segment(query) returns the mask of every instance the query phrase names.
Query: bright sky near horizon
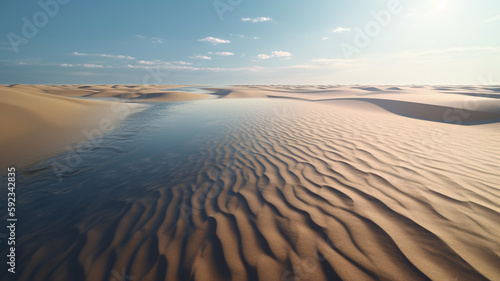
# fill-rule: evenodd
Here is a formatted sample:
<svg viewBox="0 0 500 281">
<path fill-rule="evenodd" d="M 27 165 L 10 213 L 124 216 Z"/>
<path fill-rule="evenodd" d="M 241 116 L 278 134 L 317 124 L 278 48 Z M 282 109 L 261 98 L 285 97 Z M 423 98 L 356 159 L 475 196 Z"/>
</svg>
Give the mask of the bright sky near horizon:
<svg viewBox="0 0 500 281">
<path fill-rule="evenodd" d="M 2 1 L 0 12 L 0 84 L 22 83 L 27 84 L 392 84 L 500 84 L 500 1 L 496 0 L 342 0 L 271 0 L 184 0 L 180 1 L 156 0 L 131 1 L 61 0 L 42 0 L 38 1 Z"/>
</svg>

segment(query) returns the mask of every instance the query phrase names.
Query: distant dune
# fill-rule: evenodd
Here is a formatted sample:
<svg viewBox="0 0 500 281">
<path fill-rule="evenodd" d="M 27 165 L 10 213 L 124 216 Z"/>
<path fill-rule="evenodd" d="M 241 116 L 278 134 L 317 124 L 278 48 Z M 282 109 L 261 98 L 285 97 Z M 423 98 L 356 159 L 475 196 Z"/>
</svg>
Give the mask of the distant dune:
<svg viewBox="0 0 500 281">
<path fill-rule="evenodd" d="M 123 114 L 123 110 L 114 110 L 109 102 L 70 98 L 65 96 L 86 95 L 88 91 L 72 90 L 55 90 L 59 95 L 47 94 L 44 90 L 45 86 L 14 85 L 9 87 L 0 85 L 0 118 L 2 119 L 0 141 L 0 147 L 2 174 L 4 169 L 7 165 L 24 166 L 49 155 L 63 150 L 65 145 L 79 141 L 87 137 L 81 132 L 86 129 L 100 128 L 100 122 L 104 119 L 116 122 Z M 127 111 L 132 112 L 140 107 L 136 105 L 129 105 Z"/>
<path fill-rule="evenodd" d="M 101 130 L 101 123 L 103 119 L 110 120 L 114 123 L 121 121 L 130 113 L 139 110 L 145 106 L 131 103 L 116 105 L 101 98 L 115 98 L 115 103 L 131 100 L 135 102 L 163 102 L 182 101 L 209 98 L 213 96 L 190 93 L 170 92 L 161 91 L 160 89 L 171 88 L 179 86 L 84 86 L 76 85 L 72 86 L 62 85 L 58 86 L 36 85 L 12 85 L 10 86 L 0 86 L 0 117 L 3 121 L 1 128 L 3 132 L 0 136 L 1 168 L 9 165 L 24 166 L 56 152 L 64 151 L 64 145 L 88 139 L 83 131 Z M 75 97 L 85 97 L 85 99 Z"/>
<path fill-rule="evenodd" d="M 27 263 L 18 280 L 111 280 L 111 269 L 120 269 L 137 280 L 270 280 L 437 280 L 500 280 L 500 94 L 494 89 L 478 86 L 473 90 L 450 86 L 436 88 L 429 86 L 239 86 L 213 89 L 213 95 L 161 90 L 169 86 L 14 86 L 0 88 L 0 118 L 17 122 L 2 122 L 2 132 L 11 132 L 0 138 L 3 162 L 16 161 L 20 150 L 49 153 L 78 140 L 80 131 L 104 116 L 120 121 L 116 114 L 108 114 L 111 101 L 77 100 L 76 96 L 117 98 L 129 102 L 170 102 L 214 99 L 208 106 L 216 106 L 217 100 L 261 98 L 274 99 L 273 103 L 256 104 L 255 108 L 240 115 L 219 135 L 200 148 L 199 157 L 178 164 L 177 171 L 194 171 L 167 181 L 175 184 L 152 186 L 147 190 L 112 199 L 100 209 L 88 209 L 88 214 L 80 220 L 68 220 L 68 216 L 53 219 L 52 223 L 25 236 L 23 258 Z M 56 226 L 68 224 L 71 231 L 48 235 Z"/>
</svg>

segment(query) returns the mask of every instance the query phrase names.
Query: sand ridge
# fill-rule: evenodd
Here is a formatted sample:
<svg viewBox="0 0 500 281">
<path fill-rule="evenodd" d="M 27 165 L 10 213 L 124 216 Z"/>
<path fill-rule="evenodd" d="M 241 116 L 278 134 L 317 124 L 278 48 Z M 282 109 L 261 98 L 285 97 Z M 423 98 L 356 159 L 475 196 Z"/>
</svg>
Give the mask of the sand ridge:
<svg viewBox="0 0 500 281">
<path fill-rule="evenodd" d="M 169 177 L 166 182 L 129 196 L 122 195 L 65 228 L 65 232 L 57 230 L 58 220 L 23 237 L 25 267 L 19 280 L 70 280 L 75 276 L 84 276 L 80 280 L 108 280 L 113 278 L 111 269 L 122 269 L 136 280 L 493 280 L 500 278 L 500 203 L 500 166 L 499 125 L 495 120 L 497 92 L 486 87 L 474 87 L 478 92 L 489 96 L 470 96 L 462 93 L 472 90 L 454 87 L 308 86 L 241 86 L 234 89 L 219 89 L 217 97 L 227 104 L 228 98 L 275 97 L 273 103 L 264 103 L 250 111 L 242 111 L 243 118 L 234 119 L 221 135 L 202 146 L 197 157 L 177 164 L 177 176 Z M 471 122 L 470 126 L 459 126 L 440 121 L 440 111 L 464 109 L 484 114 L 471 121 L 463 116 L 462 123 Z M 441 91 L 452 92 L 453 103 L 418 97 L 418 90 L 427 95 Z M 388 100 L 389 91 L 400 92 Z"/>
</svg>

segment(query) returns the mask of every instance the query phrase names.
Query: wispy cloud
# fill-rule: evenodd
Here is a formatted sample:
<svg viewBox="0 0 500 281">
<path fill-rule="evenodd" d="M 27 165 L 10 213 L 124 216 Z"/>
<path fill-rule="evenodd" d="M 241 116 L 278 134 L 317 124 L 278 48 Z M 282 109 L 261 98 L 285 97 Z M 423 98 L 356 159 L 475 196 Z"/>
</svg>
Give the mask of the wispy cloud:
<svg viewBox="0 0 500 281">
<path fill-rule="evenodd" d="M 158 37 L 150 37 L 142 35 L 136 34 L 135 37 L 140 39 L 143 40 L 147 40 L 152 42 L 150 43 L 157 44 L 162 44 L 165 40 L 165 39 Z"/>
<path fill-rule="evenodd" d="M 337 33 L 341 33 L 351 31 L 351 29 L 350 28 L 338 27 L 337 28 L 332 31 L 332 32 Z"/>
<path fill-rule="evenodd" d="M 95 64 L 83 64 L 82 66 L 86 68 L 104 68 L 104 66 L 103 65 Z"/>
<path fill-rule="evenodd" d="M 129 64 L 123 67 L 131 69 L 157 69 L 157 70 L 161 69 L 172 70 L 184 71 L 207 72 L 236 72 L 245 71 L 258 72 L 265 69 L 265 68 L 258 66 L 246 67 L 224 68 L 219 68 L 217 67 L 213 68 L 207 67 L 209 68 L 203 67 L 195 67 L 187 65 L 174 65 L 167 62 L 163 62 L 165 64 L 151 65 Z"/>
<path fill-rule="evenodd" d="M 264 60 L 274 58 L 290 59 L 292 56 L 293 55 L 289 52 L 281 51 L 274 51 L 269 54 L 261 54 L 257 55 L 257 58 L 261 60 Z"/>
<path fill-rule="evenodd" d="M 64 63 L 59 65 L 62 67 L 76 67 L 93 68 L 105 68 L 105 66 L 104 65 L 96 64 L 70 64 Z M 108 68 L 111 68 L 111 66 L 108 66 Z"/>
<path fill-rule="evenodd" d="M 350 61 L 355 61 L 351 59 L 333 59 L 321 58 L 319 59 L 313 59 L 312 62 L 325 63 L 334 63 Z"/>
<path fill-rule="evenodd" d="M 254 18 L 242 18 L 241 20 L 245 22 L 250 22 L 255 23 L 271 21 L 272 19 L 273 18 L 265 17 L 258 17 Z"/>
<path fill-rule="evenodd" d="M 214 54 L 217 54 L 215 55 L 224 56 L 232 56 L 235 54 L 231 52 L 218 52 Z"/>
<path fill-rule="evenodd" d="M 146 60 L 141 60 L 137 62 L 142 65 L 155 65 L 161 63 L 161 61 L 159 60 L 154 60 L 150 61 Z"/>
<path fill-rule="evenodd" d="M 195 59 L 207 60 L 211 60 L 212 58 L 208 56 L 204 55 L 193 55 L 195 56 L 191 56 L 190 58 Z"/>
<path fill-rule="evenodd" d="M 181 65 L 192 65 L 192 63 L 183 61 L 175 61 L 172 63 L 176 64 Z"/>
<path fill-rule="evenodd" d="M 193 63 L 182 61 L 174 61 L 172 62 L 155 59 L 153 60 L 141 60 L 137 59 L 129 62 L 110 65 L 106 65 L 89 63 L 75 64 L 77 63 L 60 63 L 56 64 L 52 63 L 46 63 L 41 65 L 57 65 L 61 67 L 72 68 L 111 68 L 115 69 L 126 68 L 149 69 L 159 68 L 182 69 L 190 69 Z M 204 59 L 212 59 L 203 55 L 198 55 L 191 58 Z"/>
<path fill-rule="evenodd" d="M 276 71 L 301 70 L 299 71 L 310 70 L 321 70 L 326 72 L 334 70 L 349 68 L 356 66 L 358 64 L 357 60 L 347 59 L 335 59 L 322 58 L 318 59 L 314 59 L 309 62 L 303 63 L 305 64 L 282 66 L 273 69 Z"/>
<path fill-rule="evenodd" d="M 134 60 L 135 58 L 130 56 L 120 55 L 99 54 L 90 54 L 77 52 L 73 52 L 72 55 L 79 56 L 85 56 L 102 57 L 108 58 L 121 59 Z"/>
<path fill-rule="evenodd" d="M 338 67 L 342 67 L 351 66 L 357 62 L 357 60 L 351 59 L 333 59 L 322 58 L 318 59 L 313 59 L 312 62 L 315 66 L 319 66 Z"/>
<path fill-rule="evenodd" d="M 483 21 L 483 23 L 487 23 L 492 22 L 500 21 L 500 15 L 499 15 L 492 17 Z"/>
<path fill-rule="evenodd" d="M 292 55 L 291 53 L 283 51 L 274 51 L 270 54 L 274 57 L 291 57 Z"/>
<path fill-rule="evenodd" d="M 212 37 L 206 37 L 202 39 L 199 39 L 198 41 L 210 43 L 215 45 L 218 44 L 223 44 L 232 43 L 230 42 L 232 41 L 223 39 Z"/>
<path fill-rule="evenodd" d="M 192 65 L 192 63 L 183 61 L 177 61 L 169 62 L 156 59 L 154 60 L 141 60 L 137 61 L 137 65 L 143 66 L 147 68 L 148 67 L 153 67 L 151 66 L 158 67 L 167 66 L 184 65 L 182 66 L 188 65 Z"/>
<path fill-rule="evenodd" d="M 270 55 L 264 54 L 260 54 L 256 56 L 258 57 L 257 58 L 261 60 L 263 60 L 270 59 L 271 57 Z"/>
<path fill-rule="evenodd" d="M 100 73 L 90 72 L 69 72 L 70 75 L 81 76 L 88 76 L 101 75 Z"/>
<path fill-rule="evenodd" d="M 485 53 L 500 52 L 500 47 L 454 47 L 456 48 L 438 49 L 419 52 L 404 52 L 399 56 L 409 58 L 414 57 L 418 57 L 436 55 L 446 55 L 463 52 L 474 53 Z"/>
<path fill-rule="evenodd" d="M 159 60 L 140 60 L 112 67 L 113 68 L 121 69 L 125 68 L 132 69 L 159 69 L 183 71 L 206 72 L 213 72 L 217 73 L 226 72 L 252 72 L 269 73 L 296 69 L 300 70 L 313 69 L 326 69 L 324 70 L 336 69 L 348 67 L 355 65 L 355 60 L 335 59 L 316 59 L 304 64 L 268 68 L 259 66 L 226 68 L 222 67 L 194 67 L 191 63 L 180 61 L 171 62 Z M 95 64 L 58 64 L 62 67 L 73 68 L 83 68 L 92 69 L 111 68 L 111 66 L 106 66 Z M 272 57 L 279 58 L 279 57 L 286 58 L 290 57 L 291 53 L 280 51 L 275 51 L 268 54 L 262 54 L 258 56 L 263 59 L 274 58 Z M 202 55 L 197 55 L 190 58 L 205 59 L 211 59 L 210 57 Z M 88 72 L 89 76 L 92 72 Z"/>
</svg>

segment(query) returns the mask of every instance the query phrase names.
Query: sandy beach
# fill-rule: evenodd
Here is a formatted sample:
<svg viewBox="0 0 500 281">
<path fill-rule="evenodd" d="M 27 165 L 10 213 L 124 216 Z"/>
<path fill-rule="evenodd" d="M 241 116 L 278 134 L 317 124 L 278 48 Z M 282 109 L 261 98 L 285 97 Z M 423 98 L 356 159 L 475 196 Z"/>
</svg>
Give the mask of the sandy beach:
<svg viewBox="0 0 500 281">
<path fill-rule="evenodd" d="M 19 232 L 18 280 L 270 280 L 450 280 L 500 280 L 500 86 L 302 86 L 278 85 L 218 87 L 203 87 L 208 93 L 175 90 L 189 85 L 11 85 L 0 87 L 0 116 L 2 120 L 0 142 L 1 167 L 16 166 L 21 175 L 18 191 L 25 222 Z M 81 154 L 82 162 L 61 180 L 53 175 L 53 163 L 66 163 L 67 147 L 83 141 L 92 141 L 85 132 L 98 130 L 103 141 Z"/>
</svg>

